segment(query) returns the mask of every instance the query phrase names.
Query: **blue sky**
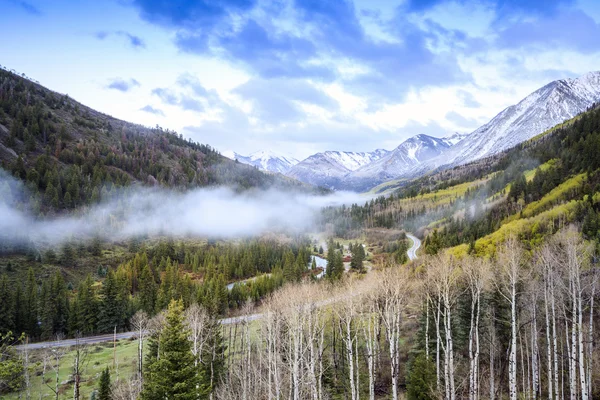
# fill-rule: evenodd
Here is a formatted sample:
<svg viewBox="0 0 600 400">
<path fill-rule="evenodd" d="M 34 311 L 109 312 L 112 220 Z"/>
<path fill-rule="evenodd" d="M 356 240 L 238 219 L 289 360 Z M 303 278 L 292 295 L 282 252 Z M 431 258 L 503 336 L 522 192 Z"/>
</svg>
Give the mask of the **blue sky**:
<svg viewBox="0 0 600 400">
<path fill-rule="evenodd" d="M 503 109 L 551 80 L 577 76 L 600 67 L 600 5 L 594 0 L 485 0 L 481 1 L 411 0 L 390 1 L 378 0 L 331 1 L 323 0 L 201 0 L 197 1 L 131 0 L 80 1 L 58 0 L 0 0 L 0 64 L 29 76 L 96 109 L 122 119 L 151 126 L 158 124 L 224 151 L 233 150 L 245 154 L 265 148 L 300 158 L 322 150 L 370 151 L 379 148 L 391 149 L 410 136 L 421 133 L 437 136 L 472 131 Z"/>
</svg>

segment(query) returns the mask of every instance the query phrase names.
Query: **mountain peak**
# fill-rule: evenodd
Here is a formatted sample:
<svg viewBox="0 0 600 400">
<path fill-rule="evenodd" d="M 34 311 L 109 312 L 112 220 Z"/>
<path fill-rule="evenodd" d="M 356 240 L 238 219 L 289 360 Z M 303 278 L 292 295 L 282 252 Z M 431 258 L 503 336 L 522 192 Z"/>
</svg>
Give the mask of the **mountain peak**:
<svg viewBox="0 0 600 400">
<path fill-rule="evenodd" d="M 296 165 L 299 161 L 291 156 L 278 153 L 272 150 L 260 150 L 245 156 L 231 151 L 223 153 L 228 157 L 236 160 L 242 163 L 254 166 L 264 171 L 285 174 L 292 166 Z"/>
</svg>

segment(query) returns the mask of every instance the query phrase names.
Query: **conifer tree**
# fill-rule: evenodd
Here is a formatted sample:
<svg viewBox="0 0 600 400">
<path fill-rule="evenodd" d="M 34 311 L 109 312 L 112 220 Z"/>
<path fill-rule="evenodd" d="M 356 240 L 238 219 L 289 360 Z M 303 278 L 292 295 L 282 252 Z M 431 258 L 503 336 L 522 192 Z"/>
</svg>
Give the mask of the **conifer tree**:
<svg viewBox="0 0 600 400">
<path fill-rule="evenodd" d="M 187 400 L 197 399 L 199 382 L 198 375 L 195 365 L 195 359 L 192 353 L 192 344 L 189 339 L 190 332 L 184 321 L 182 300 L 171 300 L 166 316 L 166 323 L 158 336 L 158 344 L 153 344 L 151 339 L 150 349 L 156 348 L 158 352 L 157 357 L 150 357 L 147 362 L 143 389 L 141 395 L 142 400 L 176 399 Z"/>
<path fill-rule="evenodd" d="M 36 282 L 34 271 L 31 267 L 29 270 L 25 287 L 24 308 L 23 318 L 24 322 L 24 330 L 30 337 L 37 337 L 38 325 L 38 286 Z"/>
<path fill-rule="evenodd" d="M 0 279 L 0 335 L 5 334 L 10 331 L 14 330 L 14 317 L 13 300 L 12 291 L 10 288 L 7 276 L 4 273 Z"/>
<path fill-rule="evenodd" d="M 113 271 L 109 271 L 102 287 L 101 294 L 101 301 L 99 306 L 98 323 L 98 332 L 111 332 L 115 327 L 119 330 L 123 328 L 125 324 L 126 313 L 127 309 L 127 299 L 125 296 L 123 288 L 121 288 L 117 280 Z"/>
<path fill-rule="evenodd" d="M 80 284 L 77 299 L 77 321 L 78 329 L 83 335 L 87 334 L 94 333 L 96 329 L 98 309 L 98 303 L 92 288 L 93 282 L 91 277 L 89 274 L 85 281 Z"/>
<path fill-rule="evenodd" d="M 100 376 L 99 385 L 96 400 L 112 400 L 111 386 L 110 375 L 108 367 L 103 370 Z"/>
<path fill-rule="evenodd" d="M 154 315 L 155 311 L 157 292 L 157 286 L 152 273 L 151 268 L 147 263 L 142 266 L 139 278 L 139 300 L 140 308 L 150 315 Z"/>
</svg>

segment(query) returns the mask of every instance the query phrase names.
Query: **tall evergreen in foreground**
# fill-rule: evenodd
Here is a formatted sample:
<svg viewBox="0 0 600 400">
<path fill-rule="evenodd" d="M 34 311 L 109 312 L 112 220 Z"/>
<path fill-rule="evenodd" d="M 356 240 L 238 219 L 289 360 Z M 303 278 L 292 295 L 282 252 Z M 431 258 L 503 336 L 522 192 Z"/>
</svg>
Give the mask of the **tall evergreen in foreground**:
<svg viewBox="0 0 600 400">
<path fill-rule="evenodd" d="M 199 378 L 195 365 L 195 361 L 192 351 L 192 344 L 188 339 L 190 332 L 184 321 L 182 300 L 172 300 L 169 305 L 166 317 L 166 322 L 158 337 L 158 344 L 150 347 L 159 350 L 148 358 L 143 388 L 140 399 L 145 400 L 180 399 L 198 399 L 197 391 Z"/>
<path fill-rule="evenodd" d="M 99 386 L 96 399 L 99 400 L 111 400 L 112 398 L 110 375 L 108 367 L 102 371 L 100 378 Z"/>
</svg>

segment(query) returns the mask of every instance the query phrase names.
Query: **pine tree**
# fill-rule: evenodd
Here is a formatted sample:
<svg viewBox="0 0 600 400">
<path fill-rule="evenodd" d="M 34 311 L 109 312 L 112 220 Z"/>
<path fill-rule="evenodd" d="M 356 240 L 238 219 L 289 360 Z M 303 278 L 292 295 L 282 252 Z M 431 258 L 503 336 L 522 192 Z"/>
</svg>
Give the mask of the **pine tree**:
<svg viewBox="0 0 600 400">
<path fill-rule="evenodd" d="M 65 332 L 67 328 L 68 315 L 69 309 L 67 289 L 67 285 L 65 283 L 62 274 L 57 270 L 52 282 L 52 298 L 55 305 L 55 312 L 53 322 L 53 328 L 54 332 Z"/>
<path fill-rule="evenodd" d="M 10 331 L 14 331 L 14 319 L 13 298 L 12 291 L 10 288 L 7 276 L 4 273 L 0 279 L 0 335 L 5 334 Z"/>
<path fill-rule="evenodd" d="M 29 268 L 25 289 L 23 321 L 24 319 L 24 332 L 31 337 L 37 337 L 38 329 L 38 287 L 33 269 Z"/>
<path fill-rule="evenodd" d="M 191 351 L 192 345 L 188 338 L 190 333 L 185 323 L 183 313 L 183 302 L 179 300 L 172 300 L 169 305 L 166 317 L 166 323 L 158 336 L 158 356 L 149 358 L 146 364 L 146 370 L 143 388 L 140 399 L 145 400 L 171 399 L 190 400 L 198 398 L 199 377 L 195 365 L 195 359 Z"/>
<path fill-rule="evenodd" d="M 56 312 L 56 306 L 52 294 L 51 281 L 45 280 L 42 285 L 40 308 L 41 336 L 41 340 L 47 340 L 51 338 L 54 332 L 54 324 L 53 324 Z"/>
<path fill-rule="evenodd" d="M 89 274 L 85 281 L 80 284 L 77 299 L 77 321 L 78 329 L 81 334 L 90 334 L 95 332 L 96 328 L 98 309 L 98 303 L 92 288 L 93 282 L 91 277 Z"/>
<path fill-rule="evenodd" d="M 113 271 L 109 271 L 102 287 L 101 294 L 101 299 L 99 307 L 97 330 L 102 333 L 108 332 L 112 332 L 115 327 L 120 330 L 124 327 L 125 323 L 127 303 L 127 299 L 124 295 L 124 290 L 120 286 Z"/>
<path fill-rule="evenodd" d="M 427 358 L 424 354 L 420 354 L 415 359 L 408 371 L 406 382 L 407 390 L 407 399 L 412 400 L 433 400 L 437 398 L 435 394 L 436 376 L 435 366 L 433 362 Z"/>
<path fill-rule="evenodd" d="M 336 253 L 334 248 L 333 241 L 330 241 L 328 244 L 327 258 L 326 271 L 326 275 L 329 279 L 333 279 L 335 274 L 335 263 L 336 259 L 335 254 Z"/>
<path fill-rule="evenodd" d="M 146 263 L 142 268 L 140 273 L 139 280 L 139 296 L 138 296 L 141 309 L 145 311 L 150 315 L 154 315 L 155 311 L 157 291 L 157 286 L 153 275 L 149 265 Z"/>
<path fill-rule="evenodd" d="M 110 375 L 108 367 L 104 370 L 103 370 L 100 376 L 99 385 L 96 400 L 111 400 L 112 398 L 111 388 Z"/>
</svg>

